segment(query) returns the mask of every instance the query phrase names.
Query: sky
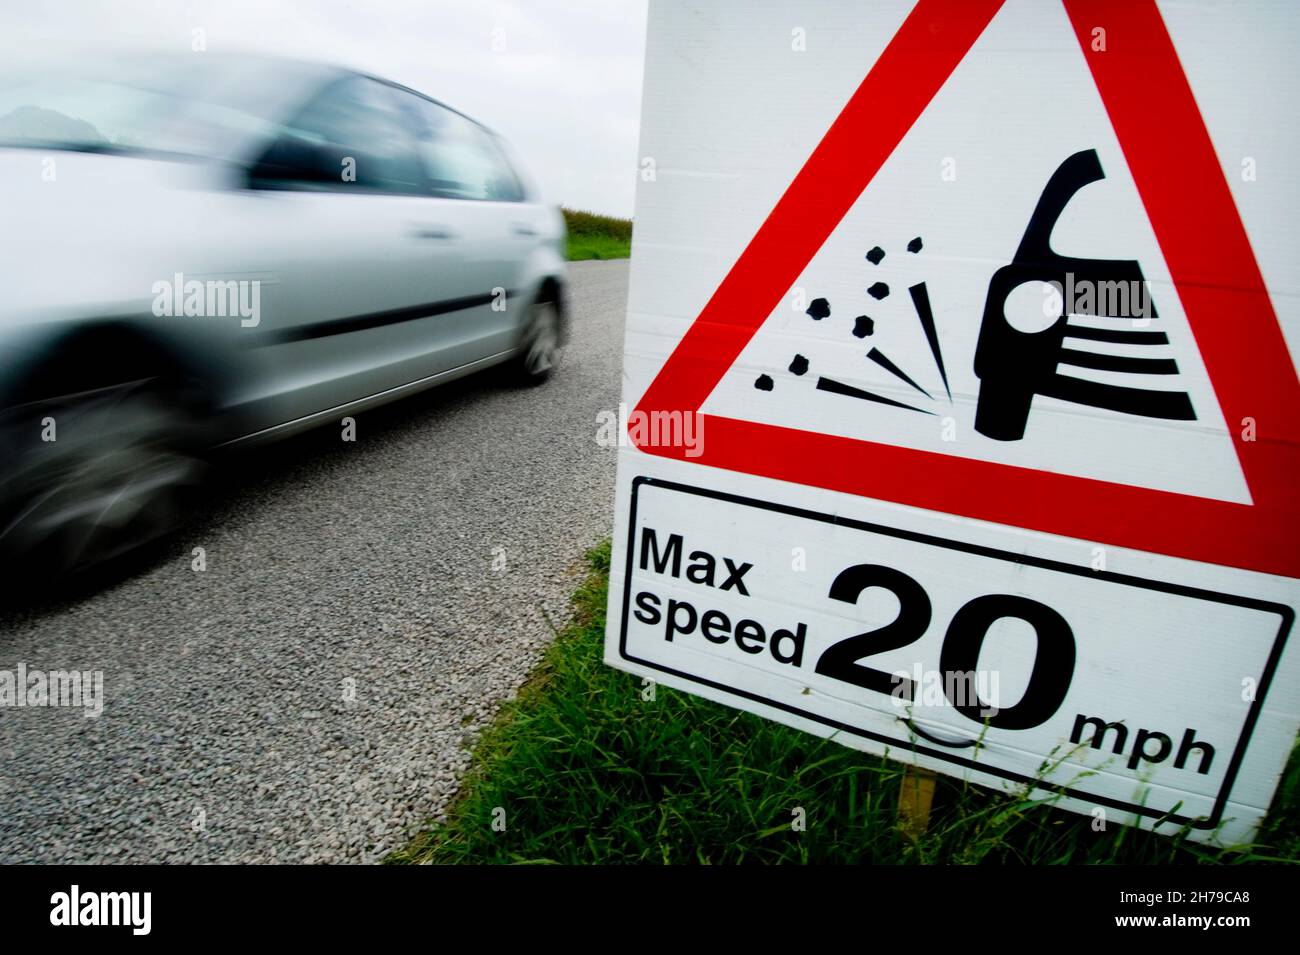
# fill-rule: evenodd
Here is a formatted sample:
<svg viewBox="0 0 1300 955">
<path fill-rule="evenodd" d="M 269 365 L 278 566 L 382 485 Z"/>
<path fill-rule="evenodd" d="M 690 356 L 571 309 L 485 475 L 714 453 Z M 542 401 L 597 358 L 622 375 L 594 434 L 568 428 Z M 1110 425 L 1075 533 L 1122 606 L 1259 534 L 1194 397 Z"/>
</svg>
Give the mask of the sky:
<svg viewBox="0 0 1300 955">
<path fill-rule="evenodd" d="M 393 80 L 443 101 L 501 132 L 516 148 L 549 202 L 630 218 L 633 209 L 647 0 L 254 0 L 69 0 L 58 3 L 0 3 L 0 61 L 59 60 L 134 49 L 191 50 L 198 29 L 208 50 L 251 50 L 344 64 Z"/>
</svg>

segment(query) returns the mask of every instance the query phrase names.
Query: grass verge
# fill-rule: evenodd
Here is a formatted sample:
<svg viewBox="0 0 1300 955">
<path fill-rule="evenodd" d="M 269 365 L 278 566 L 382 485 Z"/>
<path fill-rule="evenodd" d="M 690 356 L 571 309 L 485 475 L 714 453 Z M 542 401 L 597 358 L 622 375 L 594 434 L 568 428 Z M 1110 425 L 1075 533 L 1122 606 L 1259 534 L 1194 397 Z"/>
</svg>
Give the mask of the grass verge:
<svg viewBox="0 0 1300 955">
<path fill-rule="evenodd" d="M 593 213 L 562 208 L 568 232 L 567 245 L 567 259 L 571 261 L 594 259 L 612 259 L 629 257 L 631 248 L 632 221 Z"/>
<path fill-rule="evenodd" d="M 1094 820 L 1021 795 L 1009 796 L 947 778 L 939 780 L 928 832 L 913 842 L 897 830 L 896 809 L 902 765 L 661 686 L 649 700 L 639 678 L 604 666 L 602 655 L 610 550 L 608 542 L 588 554 L 591 572 L 574 597 L 574 617 L 546 653 L 540 665 L 477 745 L 472 768 L 444 824 L 432 825 L 389 863 L 739 863 L 743 862 L 900 863 L 1087 863 L 1300 862 L 1300 761 L 1293 759 L 1256 846 L 1214 851 L 1177 837 L 1158 836 L 1112 823 L 1094 832 Z M 807 815 L 804 832 L 791 828 L 796 807 Z"/>
</svg>

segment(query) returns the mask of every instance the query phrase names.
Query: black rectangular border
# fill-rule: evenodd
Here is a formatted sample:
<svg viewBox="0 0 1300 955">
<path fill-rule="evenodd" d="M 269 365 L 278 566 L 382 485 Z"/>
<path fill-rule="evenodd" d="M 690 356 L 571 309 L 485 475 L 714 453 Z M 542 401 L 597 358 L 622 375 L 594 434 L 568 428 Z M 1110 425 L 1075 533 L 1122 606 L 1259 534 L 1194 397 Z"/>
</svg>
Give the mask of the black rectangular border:
<svg viewBox="0 0 1300 955">
<path fill-rule="evenodd" d="M 1211 830 L 1220 826 L 1229 797 L 1294 620 L 1294 610 L 1286 605 L 1106 571 L 1096 571 L 1057 561 L 1020 554 L 843 517 L 639 475 L 633 479 L 629 517 L 627 551 L 620 622 L 619 655 L 624 660 L 797 715 L 850 734 L 1024 784 L 1142 816 L 1194 829 Z M 636 520 L 639 490 L 646 485 L 779 513 L 971 554 L 1161 592 L 1278 614 L 1282 621 L 1213 808 L 1210 817 L 1190 817 L 1079 791 L 1063 785 L 1048 783 L 939 750 L 861 729 L 797 707 L 629 655 L 626 644 L 637 525 Z"/>
</svg>

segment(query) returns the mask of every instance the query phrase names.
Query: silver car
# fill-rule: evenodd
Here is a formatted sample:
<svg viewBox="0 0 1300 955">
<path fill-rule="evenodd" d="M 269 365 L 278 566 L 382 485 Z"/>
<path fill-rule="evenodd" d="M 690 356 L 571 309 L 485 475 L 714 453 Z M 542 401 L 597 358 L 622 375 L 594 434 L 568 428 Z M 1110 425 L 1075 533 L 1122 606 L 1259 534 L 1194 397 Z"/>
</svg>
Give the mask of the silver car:
<svg viewBox="0 0 1300 955">
<path fill-rule="evenodd" d="M 566 335 L 564 225 L 558 208 L 544 205 L 502 138 L 453 109 L 403 86 L 341 68 L 262 56 L 137 56 L 87 68 L 6 77 L 0 89 L 0 562 L 73 571 L 154 538 L 174 525 L 185 492 L 197 484 L 212 449 L 290 434 L 497 364 L 510 363 L 521 383 L 547 379 Z"/>
</svg>

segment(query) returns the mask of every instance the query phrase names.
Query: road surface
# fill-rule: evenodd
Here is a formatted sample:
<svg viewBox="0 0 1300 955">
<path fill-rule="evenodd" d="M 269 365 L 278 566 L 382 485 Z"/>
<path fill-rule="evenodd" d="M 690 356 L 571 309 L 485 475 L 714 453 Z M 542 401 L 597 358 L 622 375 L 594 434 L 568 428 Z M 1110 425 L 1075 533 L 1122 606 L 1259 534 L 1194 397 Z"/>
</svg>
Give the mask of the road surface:
<svg viewBox="0 0 1300 955">
<path fill-rule="evenodd" d="M 98 719 L 69 708 L 0 708 L 0 862 L 373 862 L 404 843 L 415 825 L 445 809 L 477 733 L 518 686 L 565 615 L 588 548 L 611 532 L 615 450 L 597 446 L 597 412 L 618 407 L 627 261 L 573 264 L 573 336 L 557 375 L 541 389 L 515 389 L 490 372 L 360 416 L 354 444 L 332 425 L 232 463 L 184 532 L 161 550 L 88 589 L 19 610 L 0 611 L 0 671 L 101 670 L 105 704 Z M 192 568 L 201 546 L 207 570 Z"/>
</svg>

